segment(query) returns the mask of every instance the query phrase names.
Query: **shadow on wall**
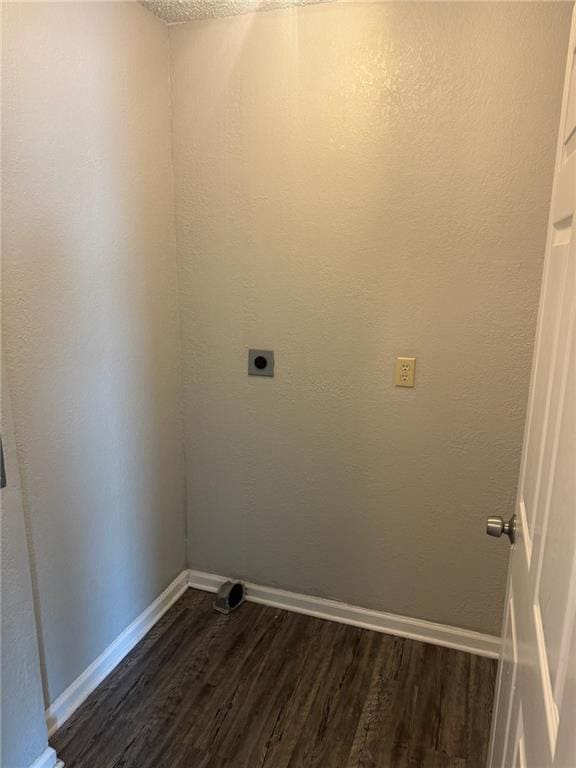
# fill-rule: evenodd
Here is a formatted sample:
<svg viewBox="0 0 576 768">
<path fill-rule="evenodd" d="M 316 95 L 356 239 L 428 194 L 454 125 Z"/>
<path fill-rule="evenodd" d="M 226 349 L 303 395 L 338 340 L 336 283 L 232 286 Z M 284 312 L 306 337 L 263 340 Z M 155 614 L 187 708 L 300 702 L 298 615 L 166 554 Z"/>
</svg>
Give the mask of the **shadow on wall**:
<svg viewBox="0 0 576 768">
<path fill-rule="evenodd" d="M 163 25 L 136 5 L 78 3 L 65 8 L 17 5 L 4 10 L 4 288 L 4 335 L 30 539 L 46 703 L 51 703 L 184 568 L 181 449 L 172 193 L 170 177 L 167 46 Z"/>
</svg>

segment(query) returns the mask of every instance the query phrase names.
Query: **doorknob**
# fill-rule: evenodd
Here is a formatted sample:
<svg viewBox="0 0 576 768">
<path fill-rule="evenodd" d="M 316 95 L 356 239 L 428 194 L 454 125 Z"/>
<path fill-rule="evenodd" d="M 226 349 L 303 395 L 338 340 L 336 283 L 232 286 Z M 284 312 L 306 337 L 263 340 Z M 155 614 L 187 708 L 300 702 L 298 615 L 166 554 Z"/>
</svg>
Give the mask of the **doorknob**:
<svg viewBox="0 0 576 768">
<path fill-rule="evenodd" d="M 488 518 L 486 531 L 487 535 L 495 537 L 501 537 L 503 533 L 508 536 L 511 544 L 515 542 L 517 527 L 517 519 L 515 513 L 508 522 L 505 522 L 501 516 L 493 516 Z"/>
</svg>

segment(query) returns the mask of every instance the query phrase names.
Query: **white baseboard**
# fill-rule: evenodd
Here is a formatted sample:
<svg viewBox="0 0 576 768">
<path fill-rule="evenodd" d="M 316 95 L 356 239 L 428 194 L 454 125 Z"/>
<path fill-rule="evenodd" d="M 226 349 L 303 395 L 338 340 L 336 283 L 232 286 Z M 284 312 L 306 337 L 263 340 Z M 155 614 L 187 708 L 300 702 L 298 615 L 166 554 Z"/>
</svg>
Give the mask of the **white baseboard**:
<svg viewBox="0 0 576 768">
<path fill-rule="evenodd" d="M 388 634 L 404 637 L 496 659 L 499 655 L 500 641 L 498 637 L 426 621 L 368 609 L 331 600 L 272 588 L 247 582 L 246 587 L 248 601 Z M 158 598 L 119 635 L 108 647 L 46 710 L 46 717 L 49 737 L 58 730 L 90 694 L 121 661 L 189 587 L 215 593 L 228 578 L 222 576 L 193 570 L 186 570 L 181 573 Z M 60 764 L 53 749 L 47 749 L 30 768 L 58 768 Z"/>
<path fill-rule="evenodd" d="M 188 588 L 188 571 L 183 571 L 154 602 L 139 615 L 106 649 L 45 711 L 49 736 L 59 729 L 89 695 L 134 647 L 164 614 Z M 43 768 L 45 764 L 41 763 L 33 768 Z M 47 764 L 47 768 L 53 768 L 52 764 Z"/>
<path fill-rule="evenodd" d="M 29 768 L 64 768 L 64 764 L 59 760 L 54 749 L 48 746 L 44 751 L 32 764 Z"/>
<path fill-rule="evenodd" d="M 447 647 L 490 658 L 498 658 L 501 638 L 489 635 L 423 620 L 411 618 L 350 605 L 332 600 L 277 589 L 246 582 L 246 599 L 252 602 L 312 616 L 371 630 Z M 188 574 L 188 583 L 190 587 L 215 593 L 227 578 L 220 576 L 198 571 L 190 570 Z"/>
</svg>

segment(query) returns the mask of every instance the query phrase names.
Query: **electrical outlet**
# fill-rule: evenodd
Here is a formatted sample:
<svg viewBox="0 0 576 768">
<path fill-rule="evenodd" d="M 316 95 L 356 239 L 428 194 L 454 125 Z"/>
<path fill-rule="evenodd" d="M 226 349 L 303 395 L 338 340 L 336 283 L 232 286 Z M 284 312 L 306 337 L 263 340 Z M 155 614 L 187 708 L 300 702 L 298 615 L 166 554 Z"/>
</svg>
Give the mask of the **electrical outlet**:
<svg viewBox="0 0 576 768">
<path fill-rule="evenodd" d="M 274 377 L 274 352 L 270 350 L 266 350 L 248 349 L 248 375 L 257 376 Z"/>
<path fill-rule="evenodd" d="M 397 357 L 395 365 L 395 385 L 401 387 L 414 387 L 415 375 L 415 368 L 416 358 L 412 357 Z"/>
</svg>

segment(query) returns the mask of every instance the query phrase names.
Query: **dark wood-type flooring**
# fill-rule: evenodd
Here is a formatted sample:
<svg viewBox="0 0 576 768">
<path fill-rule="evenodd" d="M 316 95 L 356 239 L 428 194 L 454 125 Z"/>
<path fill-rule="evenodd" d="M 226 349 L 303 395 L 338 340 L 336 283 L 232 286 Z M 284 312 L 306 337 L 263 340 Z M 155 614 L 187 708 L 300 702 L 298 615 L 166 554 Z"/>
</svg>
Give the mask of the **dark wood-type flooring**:
<svg viewBox="0 0 576 768">
<path fill-rule="evenodd" d="M 50 741 L 68 768 L 390 768 L 485 768 L 495 676 L 495 661 L 460 652 L 248 603 L 227 618 L 212 611 L 212 595 L 189 589 Z"/>
</svg>

